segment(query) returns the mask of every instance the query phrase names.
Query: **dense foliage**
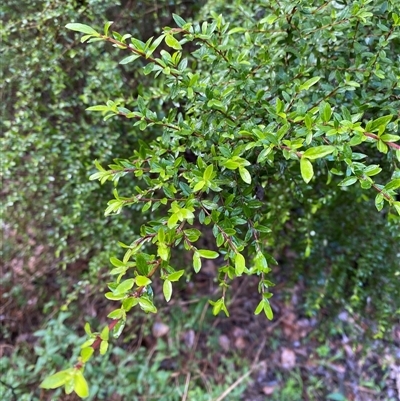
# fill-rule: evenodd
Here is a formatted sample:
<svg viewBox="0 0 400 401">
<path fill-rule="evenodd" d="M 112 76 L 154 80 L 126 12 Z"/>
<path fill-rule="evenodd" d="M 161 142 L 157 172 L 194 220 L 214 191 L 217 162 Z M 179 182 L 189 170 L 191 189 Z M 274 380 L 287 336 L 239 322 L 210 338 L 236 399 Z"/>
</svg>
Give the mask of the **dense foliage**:
<svg viewBox="0 0 400 401">
<path fill-rule="evenodd" d="M 221 1 L 211 1 L 204 7 L 202 22 L 189 22 L 174 14 L 174 27 L 165 27 L 162 34 L 143 41 L 122 32 L 109 21 L 102 30 L 97 22 L 90 25 L 69 21 L 67 28 L 84 34 L 81 41 L 90 43 L 86 48 L 98 53 L 95 62 L 100 64 L 110 56 L 103 52 L 104 46 L 114 56 L 109 44 L 119 50 L 120 66 L 143 75 L 143 84 L 128 91 L 123 73 L 118 77 L 111 65 L 103 64 L 101 68 L 86 64 L 78 76 L 92 78 L 102 92 L 81 98 L 91 113 L 83 114 L 74 109 L 74 124 L 81 135 L 93 134 L 93 122 L 75 121 L 78 115 L 84 121 L 97 112 L 102 113 L 108 124 L 94 126 L 112 127 L 113 136 L 106 135 L 96 144 L 97 172 L 91 175 L 91 180 L 112 181 L 115 187 L 105 212 L 106 216 L 117 215 L 112 222 L 127 223 L 120 237 L 124 255 L 111 258 L 113 280 L 105 297 L 119 305 L 108 316 L 113 320 L 99 332 L 93 332 L 88 324 L 85 328 L 89 339 L 84 343 L 77 365 L 47 378 L 41 386 L 48 388 L 64 386 L 68 393 L 74 391 L 83 397 L 89 393 L 83 374 L 84 366 L 98 348 L 101 354 L 107 353 L 110 331 L 117 338 L 123 330 L 128 312 L 137 305 L 146 312 L 157 312 L 152 284 L 161 279 L 165 301 L 171 300 L 174 283 L 185 277 L 189 281 L 193 273 L 182 268 L 179 254 L 183 251 L 190 255 L 194 272 L 199 272 L 205 259 L 216 259 L 221 293 L 212 302 L 214 315 L 223 312 L 229 316 L 229 289 L 231 281 L 244 275 L 258 276 L 260 301 L 254 313 L 273 317 L 270 301 L 274 278 L 271 272 L 278 258 L 285 267 L 285 249 L 296 251 L 295 270 L 287 273 L 291 279 L 311 283 L 308 298 L 308 313 L 325 306 L 338 305 L 359 311 L 368 308 L 369 313 L 383 322 L 396 312 L 400 296 L 397 283 L 400 202 L 396 199 L 400 181 L 399 109 L 400 105 L 400 70 L 397 49 L 400 45 L 400 11 L 396 1 L 316 2 L 267 1 L 245 2 L 237 0 L 228 5 Z M 89 236 L 93 227 L 83 206 L 96 212 L 95 189 L 91 185 L 90 200 L 77 198 L 78 220 L 85 216 Z M 84 136 L 80 144 L 71 139 L 79 152 L 90 146 Z M 57 170 L 53 175 L 37 173 L 38 180 L 64 176 Z M 203 236 L 214 236 L 214 245 L 204 246 Z M 49 120 L 48 127 L 58 133 L 56 125 Z M 67 186 L 60 195 L 69 196 Z M 60 147 L 66 144 L 60 135 Z"/>
</svg>

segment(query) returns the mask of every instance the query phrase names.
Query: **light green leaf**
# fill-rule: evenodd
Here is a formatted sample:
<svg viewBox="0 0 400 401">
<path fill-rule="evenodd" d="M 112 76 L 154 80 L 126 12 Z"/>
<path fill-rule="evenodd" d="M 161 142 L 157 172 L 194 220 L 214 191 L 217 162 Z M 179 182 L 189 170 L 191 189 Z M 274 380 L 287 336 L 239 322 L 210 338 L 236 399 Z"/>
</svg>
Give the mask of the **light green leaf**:
<svg viewBox="0 0 400 401">
<path fill-rule="evenodd" d="M 85 379 L 81 370 L 77 370 L 77 371 L 74 376 L 74 390 L 79 397 L 84 398 L 88 397 L 89 395 L 89 388 L 86 379 Z"/>
<path fill-rule="evenodd" d="M 305 182 L 308 183 L 310 182 L 314 174 L 313 168 L 312 164 L 309 159 L 302 157 L 300 160 L 300 168 L 302 177 Z"/>
<path fill-rule="evenodd" d="M 388 147 L 385 142 L 381 141 L 383 140 L 378 140 L 377 143 L 377 149 L 382 153 L 386 154 L 388 151 Z"/>
<path fill-rule="evenodd" d="M 332 110 L 330 105 L 329 103 L 325 103 L 323 108 L 322 117 L 322 118 L 324 122 L 328 122 L 330 119 L 332 114 Z"/>
<path fill-rule="evenodd" d="M 108 349 L 109 343 L 108 341 L 107 341 L 101 341 L 100 346 L 100 347 L 99 351 L 101 355 L 107 354 L 106 353 Z"/>
<path fill-rule="evenodd" d="M 218 252 L 213 251 L 209 250 L 200 249 L 196 251 L 201 257 L 208 259 L 214 259 L 218 257 L 219 256 Z"/>
<path fill-rule="evenodd" d="M 110 312 L 107 316 L 108 318 L 115 319 L 119 319 L 124 315 L 124 311 L 121 309 L 115 309 L 114 311 Z"/>
<path fill-rule="evenodd" d="M 170 248 L 164 243 L 159 243 L 157 250 L 158 255 L 159 255 L 162 260 L 167 261 L 169 257 L 170 253 Z"/>
<path fill-rule="evenodd" d="M 263 309 L 264 305 L 264 299 L 262 299 L 259 303 L 255 310 L 254 314 L 257 315 L 259 315 Z"/>
<path fill-rule="evenodd" d="M 385 142 L 396 142 L 400 140 L 400 136 L 398 135 L 385 134 L 381 136 L 380 139 Z"/>
<path fill-rule="evenodd" d="M 153 303 L 148 299 L 143 297 L 142 297 L 140 298 L 139 299 L 139 304 L 142 310 L 146 312 L 147 313 L 157 313 L 157 309 Z"/>
<path fill-rule="evenodd" d="M 72 369 L 68 369 L 56 373 L 46 378 L 45 379 L 40 385 L 41 388 L 48 389 L 54 389 L 63 386 L 69 379 L 70 381 L 73 371 Z"/>
<path fill-rule="evenodd" d="M 251 184 L 252 178 L 251 180 L 251 176 L 248 170 L 244 167 L 239 167 L 239 172 L 242 179 L 245 183 L 250 184 Z"/>
<path fill-rule="evenodd" d="M 379 174 L 382 170 L 382 168 L 377 165 L 370 165 L 364 169 L 363 173 L 368 176 L 373 176 Z"/>
<path fill-rule="evenodd" d="M 167 279 L 165 279 L 163 285 L 163 293 L 166 301 L 169 302 L 171 298 L 172 294 L 172 282 Z"/>
<path fill-rule="evenodd" d="M 267 299 L 264 299 L 263 309 L 266 316 L 269 320 L 272 320 L 273 318 L 273 312 L 269 302 Z"/>
<path fill-rule="evenodd" d="M 177 25 L 181 28 L 186 24 L 186 22 L 183 18 L 176 14 L 172 14 L 172 16 Z"/>
<path fill-rule="evenodd" d="M 310 79 L 305 82 L 301 85 L 300 84 L 299 91 L 306 90 L 307 90 L 312 86 L 314 85 L 322 78 L 317 76 L 317 77 L 310 78 Z"/>
<path fill-rule="evenodd" d="M 142 287 L 149 285 L 152 281 L 147 277 L 139 275 L 135 277 L 135 279 L 137 286 Z"/>
<path fill-rule="evenodd" d="M 108 111 L 110 108 L 106 105 L 98 105 L 94 106 L 91 106 L 87 108 L 86 107 L 86 111 L 102 111 L 100 112 Z"/>
<path fill-rule="evenodd" d="M 177 223 L 179 219 L 178 215 L 179 214 L 175 213 L 171 215 L 167 223 L 169 229 L 174 228 Z"/>
<path fill-rule="evenodd" d="M 109 329 L 108 325 L 104 327 L 100 335 L 100 338 L 105 341 L 108 341 L 109 337 Z"/>
<path fill-rule="evenodd" d="M 125 293 L 133 287 L 134 283 L 134 279 L 131 278 L 131 279 L 124 280 L 124 281 L 120 283 L 116 289 L 114 290 L 114 294 L 116 295 Z"/>
<path fill-rule="evenodd" d="M 277 20 L 279 18 L 276 15 L 272 14 L 271 14 L 266 17 L 265 17 L 258 22 L 261 24 L 265 24 L 263 23 L 271 24 Z"/>
<path fill-rule="evenodd" d="M 196 251 L 193 255 L 193 267 L 195 272 L 198 273 L 200 271 L 201 267 L 201 261 L 200 256 Z"/>
<path fill-rule="evenodd" d="M 235 33 L 244 32 L 246 31 L 246 29 L 241 27 L 235 27 L 237 28 L 232 28 L 232 29 L 228 31 L 227 35 L 230 35 Z"/>
<path fill-rule="evenodd" d="M 398 188 L 400 188 L 400 178 L 398 178 L 391 181 L 387 184 L 385 185 L 384 189 L 387 190 L 394 190 Z"/>
<path fill-rule="evenodd" d="M 200 181 L 194 186 L 193 191 L 195 192 L 199 191 L 205 186 L 206 182 L 203 180 Z"/>
<path fill-rule="evenodd" d="M 91 330 L 90 325 L 87 321 L 84 326 L 85 333 L 90 336 L 92 334 Z"/>
<path fill-rule="evenodd" d="M 111 264 L 116 267 L 118 268 L 122 267 L 126 267 L 126 264 L 121 261 L 115 257 L 111 257 L 110 260 Z"/>
<path fill-rule="evenodd" d="M 384 130 L 387 124 L 392 120 L 393 116 L 394 115 L 386 115 L 388 116 L 383 116 L 376 119 L 367 123 L 366 126 L 366 131 L 372 132 L 382 129 L 380 130 Z"/>
<path fill-rule="evenodd" d="M 86 347 L 81 350 L 80 355 L 81 358 L 83 363 L 86 363 L 90 358 L 93 354 L 94 353 L 94 349 L 91 347 Z"/>
<path fill-rule="evenodd" d="M 321 145 L 323 146 L 319 146 L 307 149 L 302 155 L 303 159 L 305 157 L 310 160 L 313 160 L 324 157 L 334 152 L 335 148 L 334 146 L 329 146 Z"/>
<path fill-rule="evenodd" d="M 203 177 L 204 181 L 209 181 L 211 179 L 213 172 L 213 166 L 212 164 L 208 166 L 205 170 L 203 174 Z"/>
<path fill-rule="evenodd" d="M 181 46 L 177 39 L 175 39 L 172 35 L 168 35 L 168 33 L 165 37 L 165 42 L 167 45 L 168 46 L 176 50 L 179 50 L 183 48 Z"/>
<path fill-rule="evenodd" d="M 243 273 L 245 269 L 245 259 L 242 254 L 238 253 L 235 256 L 235 272 L 237 276 L 241 276 Z"/>
<path fill-rule="evenodd" d="M 104 35 L 107 36 L 109 31 L 110 26 L 113 24 L 113 21 L 108 21 L 105 23 L 104 30 Z"/>
<path fill-rule="evenodd" d="M 174 282 L 178 281 L 183 275 L 185 271 L 186 270 L 181 270 L 177 271 L 168 275 L 167 278 L 169 281 Z"/>
<path fill-rule="evenodd" d="M 119 294 L 115 294 L 112 292 L 107 292 L 106 294 L 105 292 L 105 297 L 110 300 L 120 300 L 124 298 L 125 298 L 126 295 L 123 293 Z"/>
<path fill-rule="evenodd" d="M 124 65 L 132 62 L 141 57 L 140 55 L 136 54 L 132 55 L 131 55 L 123 59 L 119 62 L 120 65 Z"/>
<path fill-rule="evenodd" d="M 70 30 L 79 32 L 95 36 L 100 36 L 100 34 L 92 28 L 89 26 L 84 24 L 78 23 L 70 23 L 65 26 L 65 27 Z"/>
<path fill-rule="evenodd" d="M 339 186 L 348 186 L 352 185 L 359 180 L 358 179 L 358 178 L 354 176 L 349 176 L 342 180 L 338 185 Z"/>
</svg>

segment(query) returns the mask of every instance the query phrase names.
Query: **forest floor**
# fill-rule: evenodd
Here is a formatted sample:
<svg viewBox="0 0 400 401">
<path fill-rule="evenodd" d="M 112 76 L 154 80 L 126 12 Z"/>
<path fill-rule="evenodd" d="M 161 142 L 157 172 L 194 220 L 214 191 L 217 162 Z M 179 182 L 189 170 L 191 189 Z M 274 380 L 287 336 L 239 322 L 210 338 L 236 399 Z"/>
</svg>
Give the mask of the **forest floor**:
<svg viewBox="0 0 400 401">
<path fill-rule="evenodd" d="M 156 302 L 160 309 L 158 316 L 135 313 L 133 327 L 129 327 L 130 337 L 119 343 L 130 352 L 145 348 L 149 363 L 158 353 L 159 368 L 169 373 L 171 380 L 184 381 L 181 400 L 189 400 L 188 391 L 192 381 L 200 381 L 205 388 L 218 385 L 220 389 L 219 395 L 208 398 L 215 401 L 309 400 L 366 401 L 400 400 L 400 325 L 393 326 L 384 339 L 374 339 L 365 318 L 361 318 L 344 311 L 328 319 L 328 311 L 322 311 L 315 317 L 305 316 L 302 306 L 302 295 L 306 289 L 302 283 L 288 286 L 283 282 L 277 284 L 278 291 L 271 301 L 275 316 L 271 322 L 262 315 L 255 316 L 254 311 L 259 301 L 257 281 L 250 277 L 236 279 L 231 289 L 232 296 L 228 306 L 230 317 L 221 316 L 213 317 L 206 298 L 218 293 L 218 286 L 213 279 L 216 267 L 210 261 L 195 278 L 192 283 L 180 285 L 167 306 L 161 298 Z M 0 357 L 6 358 L 18 351 L 32 354 L 28 362 L 36 364 L 37 357 L 32 357 L 38 340 L 34 333 L 48 324 L 60 311 L 60 306 L 67 303 L 74 314 L 72 320 L 74 328 L 82 327 L 88 317 L 102 324 L 113 306 L 92 286 L 88 285 L 85 291 L 74 286 L 88 269 L 85 261 L 77 262 L 63 271 L 45 265 L 46 246 L 39 246 L 24 263 L 17 257 L 7 263 L 3 272 L 4 291 L 1 300 L 1 324 Z M 234 379 L 228 380 L 226 371 L 221 371 L 221 366 L 232 366 L 235 371 Z M 33 391 L 39 383 L 30 377 L 27 392 Z M 24 383 L 6 383 L 2 380 L 3 387 L 16 389 Z M 62 396 L 61 400 L 75 400 L 74 396 Z M 40 400 L 51 399 L 41 393 Z M 154 293 L 161 292 L 155 283 Z M 138 399 L 155 400 L 152 396 Z M 128 399 L 116 396 L 113 400 Z M 235 395 L 240 387 L 240 397 Z"/>
</svg>

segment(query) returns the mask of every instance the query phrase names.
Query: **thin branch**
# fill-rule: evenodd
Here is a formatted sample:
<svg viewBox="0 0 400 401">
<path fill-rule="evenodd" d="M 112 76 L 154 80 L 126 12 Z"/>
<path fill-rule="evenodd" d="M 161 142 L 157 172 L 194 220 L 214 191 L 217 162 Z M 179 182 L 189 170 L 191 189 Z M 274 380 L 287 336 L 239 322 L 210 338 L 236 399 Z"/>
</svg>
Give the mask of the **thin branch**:
<svg viewBox="0 0 400 401">
<path fill-rule="evenodd" d="M 391 147 L 397 150 L 400 150 L 400 145 L 397 144 L 393 142 L 384 142 L 387 146 Z M 378 135 L 373 134 L 368 132 L 364 132 L 364 135 L 371 138 L 378 140 L 381 140 Z"/>
</svg>

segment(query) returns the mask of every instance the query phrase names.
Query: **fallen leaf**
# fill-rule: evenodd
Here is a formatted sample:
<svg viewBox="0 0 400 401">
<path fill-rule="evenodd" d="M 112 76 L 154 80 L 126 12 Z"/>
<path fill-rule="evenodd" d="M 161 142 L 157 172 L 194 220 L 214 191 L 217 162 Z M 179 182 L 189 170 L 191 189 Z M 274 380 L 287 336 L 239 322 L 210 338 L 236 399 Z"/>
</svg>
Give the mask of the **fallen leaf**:
<svg viewBox="0 0 400 401">
<path fill-rule="evenodd" d="M 152 328 L 152 333 L 154 337 L 158 338 L 166 335 L 169 331 L 169 326 L 161 322 L 155 322 Z"/>
<path fill-rule="evenodd" d="M 284 369 L 293 369 L 296 363 L 296 357 L 295 353 L 291 350 L 287 348 L 283 348 L 281 355 L 281 364 Z"/>
</svg>

